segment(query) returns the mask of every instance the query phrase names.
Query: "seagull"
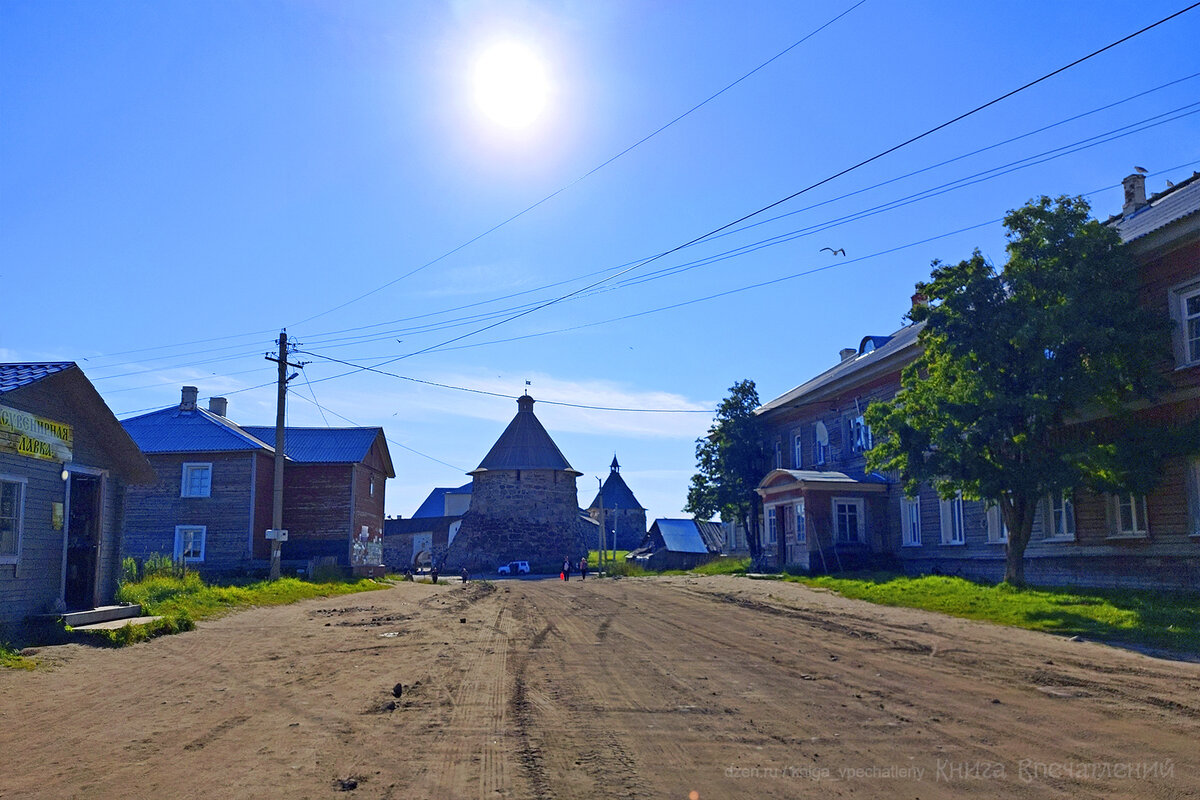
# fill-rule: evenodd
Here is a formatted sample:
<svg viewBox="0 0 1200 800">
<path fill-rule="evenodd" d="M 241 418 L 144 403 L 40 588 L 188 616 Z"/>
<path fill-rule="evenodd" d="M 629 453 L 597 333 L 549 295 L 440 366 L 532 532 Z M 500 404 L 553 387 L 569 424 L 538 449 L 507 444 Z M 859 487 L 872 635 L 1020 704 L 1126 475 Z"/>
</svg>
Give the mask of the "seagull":
<svg viewBox="0 0 1200 800">
<path fill-rule="evenodd" d="M 1137 172 L 1143 175 L 1147 174 L 1147 170 L 1144 167 L 1136 166 L 1134 168 L 1136 172 Z"/>
<path fill-rule="evenodd" d="M 1166 185 L 1168 189 L 1174 188 L 1175 184 L 1171 181 L 1167 179 L 1166 184 Z"/>
<path fill-rule="evenodd" d="M 834 256 L 839 255 L 845 256 L 846 254 L 844 248 L 835 249 L 828 247 L 822 247 L 821 251 L 829 250 Z"/>
</svg>

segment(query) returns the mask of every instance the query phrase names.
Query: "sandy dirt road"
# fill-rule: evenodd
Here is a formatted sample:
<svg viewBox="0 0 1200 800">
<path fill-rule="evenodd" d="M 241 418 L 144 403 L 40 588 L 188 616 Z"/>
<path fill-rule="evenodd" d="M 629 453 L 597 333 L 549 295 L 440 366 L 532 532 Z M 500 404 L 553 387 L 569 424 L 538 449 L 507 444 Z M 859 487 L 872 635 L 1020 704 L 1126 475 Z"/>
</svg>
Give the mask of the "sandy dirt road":
<svg viewBox="0 0 1200 800">
<path fill-rule="evenodd" d="M 587 798 L 962 797 L 1165 798 L 1200 797 L 1200 666 L 922 612 L 873 606 L 791 584 L 717 577 L 570 581 L 518 580 L 443 586 L 403 584 L 389 590 L 248 611 L 201 625 L 193 632 L 117 651 L 67 645 L 40 652 L 48 667 L 34 672 L 0 671 L 0 798 Z"/>
</svg>

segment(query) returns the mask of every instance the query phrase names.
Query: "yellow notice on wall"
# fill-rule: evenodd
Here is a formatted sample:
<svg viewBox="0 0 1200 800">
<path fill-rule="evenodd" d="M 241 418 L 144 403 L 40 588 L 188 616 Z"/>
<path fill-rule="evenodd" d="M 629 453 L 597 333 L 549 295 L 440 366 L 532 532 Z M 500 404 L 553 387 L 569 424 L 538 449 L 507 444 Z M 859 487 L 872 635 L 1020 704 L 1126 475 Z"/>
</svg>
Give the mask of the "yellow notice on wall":
<svg viewBox="0 0 1200 800">
<path fill-rule="evenodd" d="M 70 425 L 6 407 L 0 405 L 0 451 L 12 452 L 29 457 L 62 462 L 72 461 L 73 431 Z"/>
</svg>

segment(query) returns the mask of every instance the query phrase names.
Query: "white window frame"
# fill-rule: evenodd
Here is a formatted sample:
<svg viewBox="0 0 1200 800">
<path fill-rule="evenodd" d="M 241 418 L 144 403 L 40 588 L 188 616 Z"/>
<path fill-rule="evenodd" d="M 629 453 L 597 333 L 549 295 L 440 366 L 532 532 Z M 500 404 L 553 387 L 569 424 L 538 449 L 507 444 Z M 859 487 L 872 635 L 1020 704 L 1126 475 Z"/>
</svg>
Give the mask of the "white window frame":
<svg viewBox="0 0 1200 800">
<path fill-rule="evenodd" d="M 1072 491 L 1065 490 L 1059 494 L 1047 496 L 1044 501 L 1044 541 L 1074 541 L 1076 537 L 1076 518 Z M 1060 528 L 1068 532 L 1060 533 Z"/>
<path fill-rule="evenodd" d="M 901 513 L 902 547 L 922 547 L 921 525 L 920 496 L 912 498 L 901 497 Z"/>
<path fill-rule="evenodd" d="M 794 436 L 793 443 L 793 469 L 801 469 L 803 466 L 803 437 L 801 433 L 797 432 Z"/>
<path fill-rule="evenodd" d="M 953 499 L 940 499 L 941 539 L 941 544 L 949 546 L 960 546 L 965 545 L 965 534 L 963 501 L 961 491 Z"/>
<path fill-rule="evenodd" d="M 865 423 L 864 415 L 860 414 L 848 419 L 848 436 L 851 450 L 856 453 L 870 450 L 873 446 L 873 439 L 870 426 Z"/>
<path fill-rule="evenodd" d="M 815 466 L 824 465 L 828 462 L 830 454 L 830 445 L 827 443 L 823 444 L 819 441 L 817 425 L 814 425 L 813 432 L 814 447 L 813 452 L 813 461 Z"/>
<path fill-rule="evenodd" d="M 778 543 L 778 529 L 776 508 L 773 506 L 767 508 L 767 543 L 773 545 Z"/>
<path fill-rule="evenodd" d="M 185 462 L 182 464 L 180 497 L 203 498 L 211 497 L 213 471 L 211 462 Z M 207 480 L 202 490 L 196 493 L 191 493 L 191 475 L 201 470 L 207 470 Z"/>
<path fill-rule="evenodd" d="M 1108 502 L 1110 517 L 1110 534 L 1107 538 L 1114 539 L 1147 538 L 1150 533 L 1149 529 L 1147 508 L 1145 496 L 1131 493 L 1124 493 L 1119 495 L 1109 495 Z M 1127 500 L 1132 525 L 1129 529 L 1124 527 L 1122 521 L 1122 507 L 1126 505 Z"/>
<path fill-rule="evenodd" d="M 866 542 L 866 528 L 865 503 L 862 497 L 833 497 L 831 501 L 832 527 L 835 544 L 862 544 Z M 856 510 L 856 530 L 853 539 L 841 537 L 841 519 L 839 515 L 839 505 L 855 506 Z"/>
<path fill-rule="evenodd" d="M 1174 344 L 1176 367 L 1180 369 L 1200 364 L 1200 336 L 1195 338 L 1196 344 L 1195 353 L 1193 354 L 1193 338 L 1188 324 L 1194 321 L 1200 329 L 1200 313 L 1188 314 L 1188 301 L 1193 298 L 1200 302 L 1200 278 L 1194 278 L 1189 281 L 1172 287 L 1169 291 L 1169 304 L 1170 314 L 1175 324 Z"/>
<path fill-rule="evenodd" d="M 185 563 L 194 563 L 203 562 L 205 557 L 206 533 L 207 525 L 176 525 L 175 530 L 174 548 L 173 552 L 175 562 L 181 560 Z M 198 531 L 200 538 L 199 555 L 186 556 L 184 552 L 184 536 L 187 531 Z M 195 543 L 195 539 L 193 535 L 193 548 Z"/>
<path fill-rule="evenodd" d="M 795 533 L 795 539 L 798 544 L 803 544 L 807 543 L 806 528 L 805 503 L 803 497 L 795 502 L 795 520 L 796 524 Z"/>
<path fill-rule="evenodd" d="M 27 478 L 23 476 L 0 474 L 0 484 L 7 483 L 17 485 L 17 499 L 15 511 L 15 550 L 11 553 L 0 553 L 0 564 L 15 564 L 19 563 L 22 550 L 24 512 L 24 506 L 27 493 Z"/>
<path fill-rule="evenodd" d="M 782 469 L 782 444 L 781 439 L 777 437 L 774 444 L 774 469 Z"/>
<path fill-rule="evenodd" d="M 1009 538 L 1007 526 L 1003 518 L 1003 514 L 999 505 L 993 505 L 987 508 L 986 519 L 987 535 L 989 544 L 1006 544 Z"/>
</svg>

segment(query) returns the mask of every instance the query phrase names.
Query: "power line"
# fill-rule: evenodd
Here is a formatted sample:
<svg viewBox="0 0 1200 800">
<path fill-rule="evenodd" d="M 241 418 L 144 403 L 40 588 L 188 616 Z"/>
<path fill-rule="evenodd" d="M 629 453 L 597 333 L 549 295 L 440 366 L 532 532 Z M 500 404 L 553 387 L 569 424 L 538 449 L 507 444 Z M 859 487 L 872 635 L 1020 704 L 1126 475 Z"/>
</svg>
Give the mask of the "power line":
<svg viewBox="0 0 1200 800">
<path fill-rule="evenodd" d="M 341 334 L 350 334 L 452 313 L 530 294 L 610 272 L 616 272 L 641 260 L 636 258 L 623 264 L 592 271 L 532 288 L 466 304 L 389 321 L 319 333 L 309 337 L 312 343 L 339 346 L 337 342 L 360 343 L 391 337 L 395 334 L 414 334 L 467 323 L 473 320 L 489 319 L 524 308 L 531 307 L 534 303 L 459 318 L 455 321 L 436 323 L 421 327 L 398 328 L 386 333 L 364 333 L 339 339 L 329 338 Z M 711 237 L 709 241 L 730 236 L 885 186 L 1029 137 L 1199 77 L 1198 72 L 1141 91 L 1126 97 L 1018 135 L 874 184 L 763 220 L 756 221 Z M 122 355 L 163 350 L 197 344 L 243 338 L 263 332 L 198 339 L 167 345 L 158 345 L 93 356 L 86 361 L 97 361 Z M 225 347 L 171 354 L 170 359 L 241 349 L 245 345 L 230 345 Z M 102 381 L 151 372 L 164 367 L 147 367 L 143 369 L 109 375 L 92 375 L 92 381 Z M 209 359 L 198 363 L 189 362 L 175 367 L 198 366 L 257 354 L 257 348 L 251 352 L 240 352 L 226 357 Z M 128 361 L 107 364 L 99 369 L 131 365 L 142 362 Z M 116 393 L 152 387 L 147 386 L 112 390 Z M 702 259 L 682 266 L 708 263 Z M 848 215 L 840 219 L 851 220 L 862 217 Z M 669 268 L 664 274 L 674 274 L 677 268 Z M 814 231 L 828 228 L 813 226 Z"/>
<path fill-rule="evenodd" d="M 627 147 L 561 188 L 447 252 L 368 292 L 296 323 L 294 327 L 301 325 L 346 307 L 393 285 L 431 266 L 456 253 L 505 226 L 561 194 L 674 125 L 766 67 L 862 5 L 867 1 L 861 0 L 797 41 L 670 121 Z"/>
<path fill-rule="evenodd" d="M 999 96 L 951 119 L 830 175 L 782 198 L 710 231 L 631 266 L 611 276 L 497 321 L 439 343 L 397 357 L 385 363 L 390 363 L 438 349 L 494 328 L 558 303 L 715 235 L 899 150 L 1028 89 L 1142 34 L 1199 6 L 1199 1 L 1176 12 Z"/>
<path fill-rule="evenodd" d="M 479 389 L 451 385 L 407 376 L 354 363 L 311 351 L 306 350 L 297 352 L 356 368 L 356 371 L 367 371 L 398 379 L 441 388 L 507 399 L 518 399 L 517 395 L 510 395 Z M 657 413 L 700 413 L 709 414 L 713 413 L 713 409 L 655 409 L 599 406 L 548 400 L 538 400 L 538 402 L 549 405 L 582 409 L 618 412 Z"/>
</svg>

